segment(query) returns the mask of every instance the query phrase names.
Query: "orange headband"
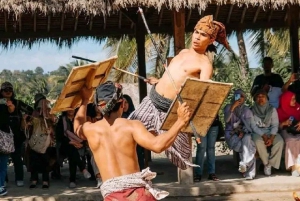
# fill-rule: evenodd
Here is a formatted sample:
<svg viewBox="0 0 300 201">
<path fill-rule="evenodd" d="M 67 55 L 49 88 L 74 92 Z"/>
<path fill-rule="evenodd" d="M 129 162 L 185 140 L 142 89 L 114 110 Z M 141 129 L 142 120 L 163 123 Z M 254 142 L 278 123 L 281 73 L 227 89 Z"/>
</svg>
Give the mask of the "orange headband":
<svg viewBox="0 0 300 201">
<path fill-rule="evenodd" d="M 197 23 L 194 29 L 197 30 L 201 30 L 208 34 L 210 37 L 219 43 L 223 44 L 226 48 L 226 49 L 230 49 L 229 44 L 226 37 L 226 32 L 224 24 L 220 22 L 214 21 L 213 22 L 213 17 L 211 14 L 200 19 Z"/>
</svg>

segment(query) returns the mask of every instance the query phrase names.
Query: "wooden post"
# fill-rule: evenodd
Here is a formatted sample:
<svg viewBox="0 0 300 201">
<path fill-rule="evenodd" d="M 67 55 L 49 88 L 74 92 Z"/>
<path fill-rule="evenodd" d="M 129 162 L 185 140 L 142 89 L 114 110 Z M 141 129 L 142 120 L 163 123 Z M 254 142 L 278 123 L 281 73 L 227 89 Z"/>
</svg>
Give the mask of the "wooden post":
<svg viewBox="0 0 300 201">
<path fill-rule="evenodd" d="M 140 15 L 138 15 L 138 18 L 136 28 L 136 39 L 137 47 L 138 67 L 138 74 L 144 77 L 146 77 L 146 68 L 145 49 L 145 27 L 143 23 L 142 19 Z M 143 99 L 143 98 L 147 96 L 147 83 L 140 79 L 138 79 L 139 87 L 139 93 L 140 103 Z M 151 151 L 149 154 L 149 151 L 145 149 L 144 153 L 145 155 L 145 167 L 148 167 L 149 156 L 151 159 Z"/>
<path fill-rule="evenodd" d="M 173 11 L 173 26 L 174 30 L 173 34 L 174 38 L 174 55 L 177 55 L 181 50 L 185 48 L 185 10 L 186 9 L 182 8 L 178 12 L 174 10 Z M 182 170 L 178 168 L 178 182 L 181 184 L 193 184 L 193 168 L 189 168 L 186 170 Z M 192 146 L 191 139 L 190 137 L 190 146 Z M 191 163 L 192 161 L 192 156 L 190 159 Z"/>
<path fill-rule="evenodd" d="M 177 55 L 181 50 L 185 48 L 185 10 L 186 9 L 182 8 L 178 11 L 180 12 L 176 12 L 176 10 L 173 10 L 173 25 L 174 47 L 174 55 Z"/>
<path fill-rule="evenodd" d="M 293 70 L 294 73 L 298 73 L 300 69 L 299 66 L 299 37 L 298 33 L 299 23 L 299 5 L 297 4 L 295 5 L 290 5 L 289 16 L 289 27 L 290 37 L 291 59 L 291 63 Z"/>
</svg>

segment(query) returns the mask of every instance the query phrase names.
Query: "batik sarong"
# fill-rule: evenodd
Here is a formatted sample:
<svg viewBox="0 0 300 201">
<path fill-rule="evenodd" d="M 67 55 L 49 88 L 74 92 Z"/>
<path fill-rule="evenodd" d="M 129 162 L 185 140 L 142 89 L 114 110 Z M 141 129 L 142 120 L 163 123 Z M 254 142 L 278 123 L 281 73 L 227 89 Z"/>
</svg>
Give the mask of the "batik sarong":
<svg viewBox="0 0 300 201">
<path fill-rule="evenodd" d="M 153 86 L 150 92 L 150 95 L 144 98 L 141 103 L 135 111 L 131 113 L 128 119 L 138 120 L 142 122 L 148 131 L 155 131 L 158 135 L 166 131 L 160 130 L 160 128 L 167 115 L 168 110 L 172 104 L 172 100 L 164 98 L 159 94 L 155 91 L 155 86 Z M 184 133 L 179 133 L 174 142 L 165 152 L 167 156 L 173 164 L 182 169 L 187 169 L 188 166 L 195 167 L 199 166 L 192 164 L 189 160 L 191 153 L 191 147 L 189 143 L 189 135 Z"/>
<path fill-rule="evenodd" d="M 157 189 L 152 187 L 152 183 L 153 182 L 149 181 L 156 177 L 156 172 L 151 172 L 148 167 L 140 172 L 113 178 L 105 181 L 100 188 L 103 197 L 105 201 L 117 200 L 120 201 L 134 201 L 143 200 L 147 201 L 160 200 L 164 198 L 170 194 L 165 191 Z"/>
</svg>

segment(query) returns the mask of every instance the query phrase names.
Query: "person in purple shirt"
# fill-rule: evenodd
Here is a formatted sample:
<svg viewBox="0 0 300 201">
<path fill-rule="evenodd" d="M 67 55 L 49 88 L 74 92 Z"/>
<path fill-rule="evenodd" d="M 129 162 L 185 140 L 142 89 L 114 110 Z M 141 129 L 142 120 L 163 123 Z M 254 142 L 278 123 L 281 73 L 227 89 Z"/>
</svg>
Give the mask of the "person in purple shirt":
<svg viewBox="0 0 300 201">
<path fill-rule="evenodd" d="M 256 161 L 255 157 L 256 149 L 255 145 L 252 139 L 251 133 L 258 128 L 253 125 L 252 121 L 253 116 L 251 110 L 245 105 L 246 95 L 240 88 L 234 92 L 234 94 L 230 104 L 226 105 L 224 109 L 225 127 L 225 139 L 230 149 L 231 149 L 239 153 L 240 158 L 239 167 L 239 172 L 243 173 L 243 176 L 247 179 L 254 179 L 256 172 Z"/>
</svg>

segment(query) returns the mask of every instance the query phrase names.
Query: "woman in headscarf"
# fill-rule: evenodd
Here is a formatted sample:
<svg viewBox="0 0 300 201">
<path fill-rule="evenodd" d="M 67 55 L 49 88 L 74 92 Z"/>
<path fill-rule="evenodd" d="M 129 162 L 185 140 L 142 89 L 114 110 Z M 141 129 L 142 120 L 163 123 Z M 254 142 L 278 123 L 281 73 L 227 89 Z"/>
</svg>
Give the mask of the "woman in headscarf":
<svg viewBox="0 0 300 201">
<path fill-rule="evenodd" d="M 234 94 L 230 104 L 226 105 L 224 109 L 224 115 L 226 127 L 225 128 L 225 139 L 230 149 L 232 149 L 239 153 L 241 160 L 239 164 L 239 170 L 243 175 L 246 179 L 254 179 L 256 172 L 256 161 L 255 156 L 256 150 L 254 142 L 252 140 L 251 135 L 253 128 L 252 130 L 251 120 L 253 117 L 251 110 L 245 105 L 246 95 L 240 88 L 234 92 Z"/>
<path fill-rule="evenodd" d="M 292 176 L 299 176 L 299 172 L 297 170 L 297 159 L 300 152 L 300 104 L 296 103 L 296 98 L 294 92 L 286 91 L 281 95 L 279 103 L 279 108 L 277 109 L 280 125 L 281 130 L 281 134 L 284 139 L 286 145 L 285 150 L 285 165 L 287 170 L 291 170 Z"/>
<path fill-rule="evenodd" d="M 277 112 L 275 108 L 269 104 L 267 92 L 263 90 L 259 90 L 255 93 L 254 98 L 255 102 L 252 108 L 252 110 L 254 117 L 254 122 L 258 128 L 253 134 L 253 140 L 256 145 L 257 150 L 264 166 L 264 171 L 265 175 L 270 176 L 271 174 L 271 166 L 279 170 L 282 153 L 284 142 L 282 138 L 278 133 L 279 123 L 278 116 Z M 271 147 L 271 153 L 268 152 L 268 147 Z"/>
</svg>

